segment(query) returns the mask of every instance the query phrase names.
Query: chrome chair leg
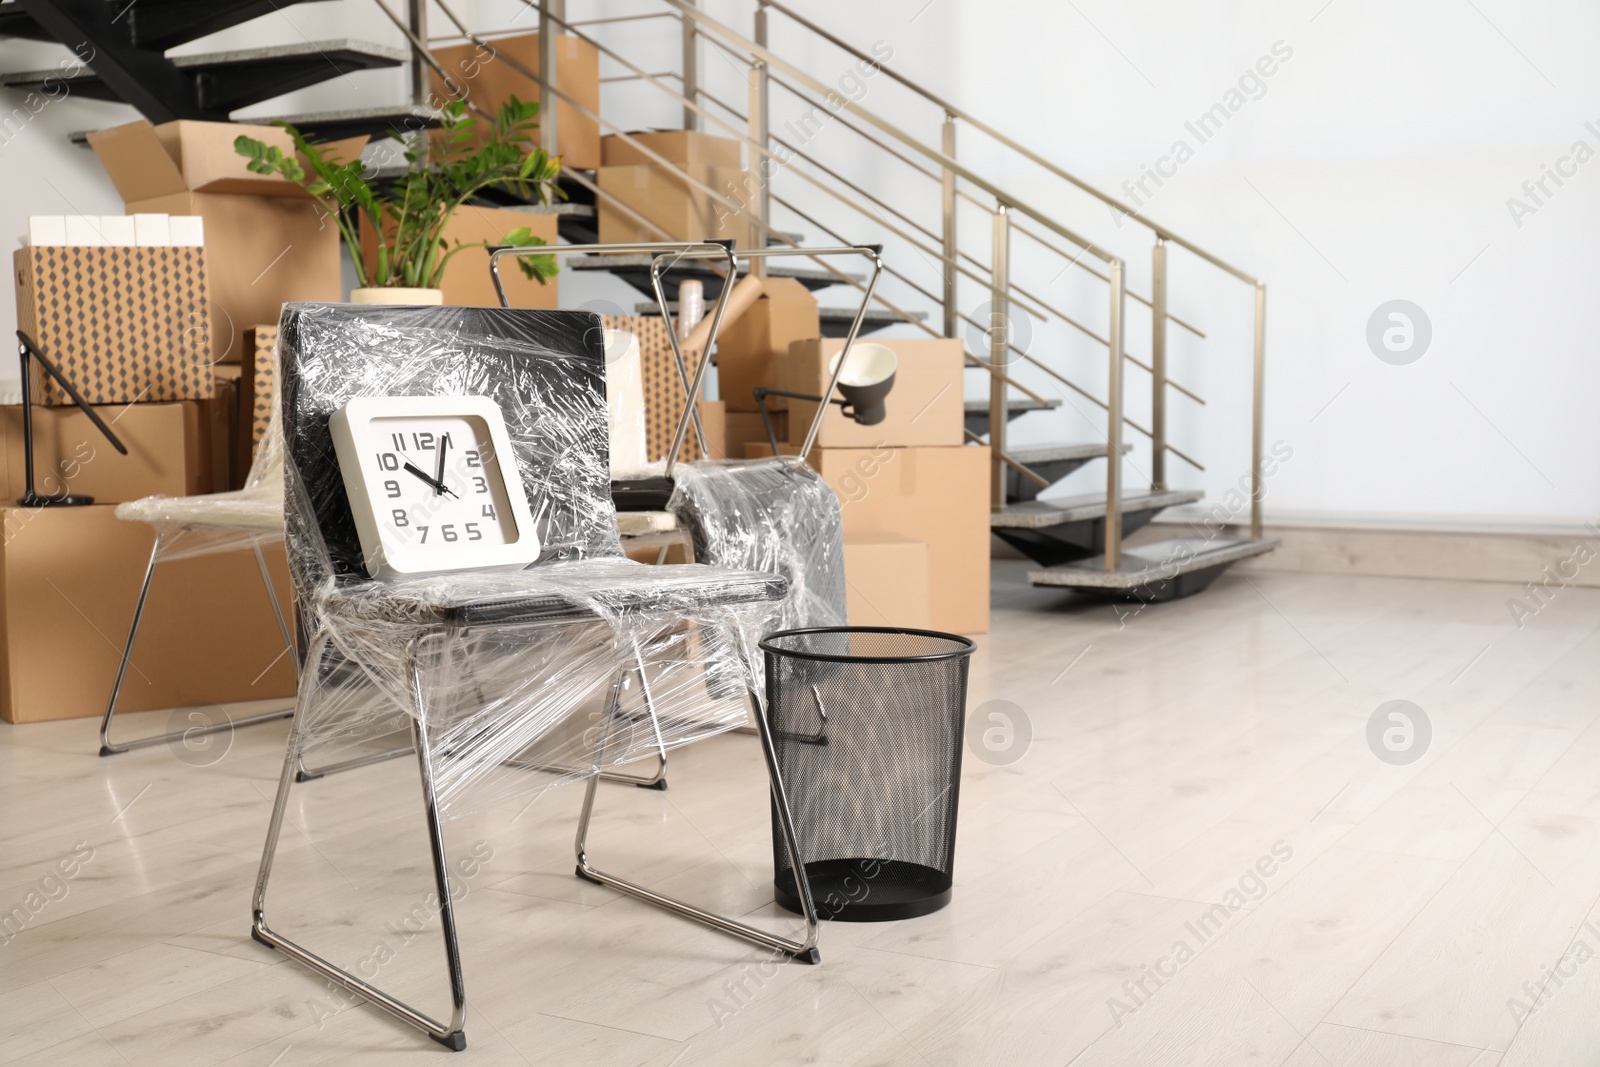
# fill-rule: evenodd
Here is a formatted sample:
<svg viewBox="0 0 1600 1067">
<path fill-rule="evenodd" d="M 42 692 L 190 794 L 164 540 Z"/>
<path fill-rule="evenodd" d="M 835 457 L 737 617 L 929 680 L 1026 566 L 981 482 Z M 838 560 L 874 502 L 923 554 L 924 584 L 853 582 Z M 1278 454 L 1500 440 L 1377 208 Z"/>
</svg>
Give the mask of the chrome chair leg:
<svg viewBox="0 0 1600 1067">
<path fill-rule="evenodd" d="M 132 621 L 100 730 L 100 756 L 105 757 L 144 747 L 177 741 L 287 717 L 293 713 L 293 708 L 259 714 L 236 720 L 227 720 L 216 724 L 127 741 L 119 744 L 111 742 L 110 731 L 115 711 L 147 601 L 162 542 L 159 533 L 149 559 Z M 298 670 L 298 660 L 263 558 L 257 543 L 256 549 L 266 587 L 285 640 L 285 645 Z"/>
<path fill-rule="evenodd" d="M 587 779 L 575 842 L 576 876 L 591 882 L 607 886 L 681 916 L 764 947 L 785 953 L 796 960 L 811 964 L 820 963 L 820 952 L 817 946 L 819 924 L 808 880 L 803 877 L 804 864 L 792 815 L 768 724 L 758 694 L 752 689 L 746 691 L 752 702 L 784 845 L 790 857 L 806 922 L 806 936 L 801 942 L 785 938 L 731 918 L 714 913 L 595 868 L 587 857 L 587 837 L 600 775 L 592 773 Z"/>
<path fill-rule="evenodd" d="M 646 674 L 646 668 L 637 639 L 632 642 L 643 701 L 655 732 L 657 749 L 657 769 L 653 776 L 633 775 L 615 771 L 601 772 L 599 777 L 604 781 L 635 785 L 636 787 L 665 791 L 668 787 L 666 776 L 668 758 L 659 727 L 659 719 L 655 711 L 653 699 Z"/>
<path fill-rule="evenodd" d="M 415 744 L 411 743 L 403 746 L 341 761 L 318 768 L 309 768 L 302 766 L 297 768 L 295 777 L 297 782 L 304 783 L 347 771 L 406 756 L 416 751 Z"/>
<path fill-rule="evenodd" d="M 411 654 L 409 668 L 415 712 L 412 728 L 422 787 L 452 1001 L 452 1014 L 448 1024 L 439 1022 L 268 928 L 265 913 L 265 895 L 282 823 L 302 746 L 300 728 L 305 719 L 303 706 L 298 709 L 286 754 L 253 898 L 251 935 L 254 940 L 280 951 L 320 975 L 404 1021 L 425 1031 L 431 1039 L 457 1052 L 467 1047 L 464 1031 L 466 1000 L 445 846 L 437 801 L 420 668 Z M 328 641 L 324 638 L 315 653 L 306 657 L 313 670 Z"/>
</svg>

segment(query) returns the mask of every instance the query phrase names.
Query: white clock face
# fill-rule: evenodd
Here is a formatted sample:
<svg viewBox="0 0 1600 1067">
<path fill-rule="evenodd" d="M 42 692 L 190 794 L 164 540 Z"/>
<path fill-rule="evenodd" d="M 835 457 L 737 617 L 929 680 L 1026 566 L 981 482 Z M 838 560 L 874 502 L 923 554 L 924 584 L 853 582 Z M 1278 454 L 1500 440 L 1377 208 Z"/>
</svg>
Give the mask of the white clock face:
<svg viewBox="0 0 1600 1067">
<path fill-rule="evenodd" d="M 410 416 L 371 419 L 366 425 L 364 463 L 369 465 L 368 485 L 380 487 L 383 495 L 373 503 L 386 543 L 422 549 L 448 550 L 459 544 L 503 545 L 517 541 L 519 532 L 485 420 L 475 416 Z"/>
<path fill-rule="evenodd" d="M 368 574 L 378 578 L 452 570 L 527 566 L 539 559 L 540 545 L 501 409 L 491 398 L 482 396 L 355 397 L 329 416 L 329 427 Z"/>
</svg>

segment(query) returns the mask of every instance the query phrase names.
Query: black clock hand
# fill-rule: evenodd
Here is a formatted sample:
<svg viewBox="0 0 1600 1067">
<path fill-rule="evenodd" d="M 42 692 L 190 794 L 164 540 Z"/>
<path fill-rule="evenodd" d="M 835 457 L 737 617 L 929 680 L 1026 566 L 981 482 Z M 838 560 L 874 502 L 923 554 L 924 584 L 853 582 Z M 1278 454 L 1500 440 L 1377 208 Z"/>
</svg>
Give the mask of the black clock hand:
<svg viewBox="0 0 1600 1067">
<path fill-rule="evenodd" d="M 407 461 L 402 468 L 415 476 L 429 486 L 435 489 L 436 493 L 443 492 L 456 497 L 455 493 L 413 464 Z"/>
<path fill-rule="evenodd" d="M 440 437 L 438 444 L 438 455 L 437 472 L 435 476 L 436 488 L 436 496 L 446 491 L 443 480 L 445 471 L 446 454 L 449 443 L 449 435 L 445 434 Z"/>
</svg>

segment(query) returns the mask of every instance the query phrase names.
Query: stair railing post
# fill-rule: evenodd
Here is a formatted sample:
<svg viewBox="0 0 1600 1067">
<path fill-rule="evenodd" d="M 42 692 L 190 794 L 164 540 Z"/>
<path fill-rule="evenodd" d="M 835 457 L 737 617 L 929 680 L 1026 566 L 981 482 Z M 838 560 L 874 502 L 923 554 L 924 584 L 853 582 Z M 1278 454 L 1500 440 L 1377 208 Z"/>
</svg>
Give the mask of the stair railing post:
<svg viewBox="0 0 1600 1067">
<path fill-rule="evenodd" d="M 1262 471 L 1262 455 L 1264 424 L 1264 396 L 1263 392 L 1265 347 L 1266 309 L 1266 294 L 1264 282 L 1256 281 L 1255 288 L 1252 417 L 1252 463 L 1251 538 L 1256 541 L 1263 537 L 1262 501 L 1264 490 Z"/>
<path fill-rule="evenodd" d="M 1110 317 L 1108 333 L 1109 365 L 1107 411 L 1107 492 L 1104 526 L 1105 570 L 1114 573 L 1119 567 L 1122 530 L 1120 505 L 1122 456 L 1121 451 L 1121 430 L 1123 418 L 1123 364 L 1125 305 L 1124 265 L 1120 259 L 1113 259 L 1109 265 L 1110 295 Z"/>
<path fill-rule="evenodd" d="M 563 23 L 566 17 L 565 0 L 539 0 L 539 101 L 540 147 L 552 156 L 559 154 L 557 97 L 552 88 L 558 78 L 558 20 Z"/>
<path fill-rule="evenodd" d="M 425 107 L 429 101 L 430 87 L 430 69 L 421 53 L 414 46 L 411 51 L 409 63 L 409 76 L 412 104 Z M 429 40 L 427 12 L 428 0 L 408 0 L 408 25 L 413 39 L 427 45 Z"/>
<path fill-rule="evenodd" d="M 1166 470 L 1167 319 L 1167 250 L 1165 238 L 1157 236 L 1152 255 L 1151 309 L 1152 321 L 1152 347 L 1151 352 L 1152 384 L 1151 433 L 1152 437 L 1151 488 L 1156 491 L 1167 489 Z"/>
<path fill-rule="evenodd" d="M 690 104 L 698 105 L 700 101 L 699 72 L 699 57 L 700 51 L 698 30 L 693 18 L 685 15 L 682 20 L 682 94 Z M 699 131 L 702 126 L 700 113 L 695 107 L 686 105 L 683 110 L 683 126 L 684 130 Z M 685 0 L 686 7 L 698 7 L 698 0 Z"/>
<path fill-rule="evenodd" d="M 1010 220 L 1008 204 L 999 202 L 993 220 L 990 309 L 988 322 L 983 324 L 987 335 L 991 370 L 989 417 L 989 442 L 991 450 L 991 511 L 1004 511 L 1007 501 L 1007 469 L 1004 461 L 1008 412 L 1006 380 L 1004 370 L 1008 357 L 1009 325 L 1009 262 Z"/>
<path fill-rule="evenodd" d="M 948 165 L 942 168 L 942 238 L 944 262 L 943 267 L 943 330 L 945 338 L 957 337 L 957 269 L 956 173 Z M 956 117 L 947 112 L 942 127 L 941 151 L 950 160 L 956 159 Z"/>
<path fill-rule="evenodd" d="M 774 172 L 774 161 L 769 154 L 769 70 L 765 61 L 755 58 L 751 65 L 747 114 L 750 140 L 761 146 L 762 152 L 751 150 L 750 169 L 755 181 L 754 198 L 747 208 L 755 221 L 750 236 L 751 247 L 759 249 L 766 246 L 770 212 L 770 185 Z M 768 48 L 768 11 L 765 3 L 758 3 L 754 18 L 754 39 L 762 49 Z M 767 274 L 766 257 L 758 257 L 749 261 L 751 274 L 762 277 Z"/>
</svg>

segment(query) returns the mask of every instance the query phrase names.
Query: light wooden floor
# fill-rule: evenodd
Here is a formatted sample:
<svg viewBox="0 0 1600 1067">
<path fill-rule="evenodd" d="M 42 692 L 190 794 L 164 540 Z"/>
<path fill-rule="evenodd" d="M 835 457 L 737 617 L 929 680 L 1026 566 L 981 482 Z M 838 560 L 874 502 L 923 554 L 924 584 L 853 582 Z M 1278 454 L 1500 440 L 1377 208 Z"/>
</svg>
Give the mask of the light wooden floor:
<svg viewBox="0 0 1600 1067">
<path fill-rule="evenodd" d="M 347 1004 L 318 980 L 247 938 L 248 901 L 285 733 L 280 723 L 240 731 L 219 763 L 191 767 L 163 749 L 99 760 L 90 721 L 0 728 L 0 908 L 40 906 L 0 950 L 0 1062 L 40 1064 L 670 1064 L 1383 1065 L 1562 1067 L 1600 1062 L 1600 960 L 1578 959 L 1600 951 L 1600 591 L 1568 589 L 1518 631 L 1505 604 L 1513 586 L 1233 572 L 1204 595 L 1119 619 L 1112 609 L 1025 587 L 1022 563 L 999 562 L 995 627 L 975 658 L 971 705 L 1002 698 L 1024 709 L 1035 735 L 1014 764 L 965 763 L 955 900 L 946 911 L 909 923 L 826 927 L 821 967 L 771 966 L 762 952 L 573 878 L 570 839 L 579 790 L 453 822 L 447 832 L 458 856 L 482 855 L 460 907 L 472 1046 L 457 1058 L 368 1006 Z M 442 1014 L 446 998 L 436 932 L 409 937 L 401 921 L 430 888 L 412 763 L 399 762 L 322 781 L 299 792 L 274 883 L 275 924 L 350 965 L 388 945 L 378 981 Z M 590 849 L 597 863 L 789 929 L 795 920 L 771 906 L 769 826 L 755 739 L 731 735 L 678 754 L 667 794 L 606 786 Z M 1367 745 L 1368 716 L 1389 699 L 1414 701 L 1432 722 L 1430 749 L 1409 766 L 1382 762 Z M 70 880 L 44 879 L 80 843 L 94 851 Z"/>
</svg>

